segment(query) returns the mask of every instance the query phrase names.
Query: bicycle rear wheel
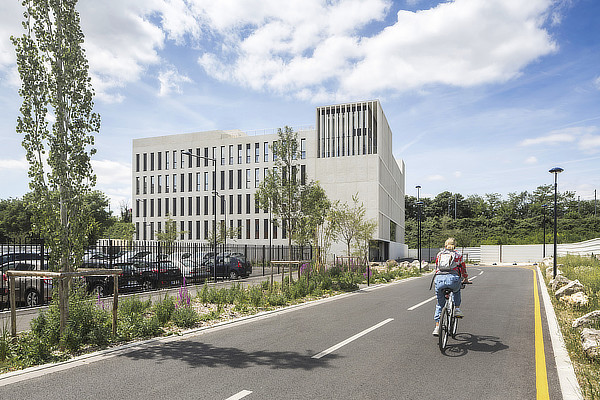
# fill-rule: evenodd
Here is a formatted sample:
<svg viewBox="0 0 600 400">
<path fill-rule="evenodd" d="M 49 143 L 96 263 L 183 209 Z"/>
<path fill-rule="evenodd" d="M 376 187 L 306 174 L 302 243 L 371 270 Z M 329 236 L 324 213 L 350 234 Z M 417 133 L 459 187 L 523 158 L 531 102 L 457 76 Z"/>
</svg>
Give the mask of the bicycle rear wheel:
<svg viewBox="0 0 600 400">
<path fill-rule="evenodd" d="M 449 324 L 450 320 L 448 311 L 446 306 L 444 306 L 441 312 L 440 316 L 439 325 L 439 329 L 438 344 L 441 352 L 444 352 L 448 341 L 449 329 Z"/>
<path fill-rule="evenodd" d="M 450 332 L 453 339 L 455 338 L 457 331 L 458 323 L 459 319 L 455 317 L 454 312 L 454 306 L 453 308 L 450 319 L 450 328 L 451 326 Z"/>
</svg>

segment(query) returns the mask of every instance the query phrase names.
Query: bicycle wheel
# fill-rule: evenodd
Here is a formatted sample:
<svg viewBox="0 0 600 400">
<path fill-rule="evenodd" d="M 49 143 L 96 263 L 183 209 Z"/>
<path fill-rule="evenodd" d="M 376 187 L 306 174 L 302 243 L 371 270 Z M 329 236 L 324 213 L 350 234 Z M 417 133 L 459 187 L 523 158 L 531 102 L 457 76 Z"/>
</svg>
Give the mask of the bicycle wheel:
<svg viewBox="0 0 600 400">
<path fill-rule="evenodd" d="M 439 329 L 438 344 L 441 352 L 444 352 L 447 344 L 449 332 L 449 321 L 450 323 L 449 314 L 447 309 L 444 305 L 440 315 L 439 325 Z"/>
<path fill-rule="evenodd" d="M 455 338 L 457 332 L 458 322 L 459 320 L 454 314 L 455 307 L 452 307 L 452 310 L 450 320 L 450 328 L 451 326 L 450 332 L 453 339 Z"/>
</svg>

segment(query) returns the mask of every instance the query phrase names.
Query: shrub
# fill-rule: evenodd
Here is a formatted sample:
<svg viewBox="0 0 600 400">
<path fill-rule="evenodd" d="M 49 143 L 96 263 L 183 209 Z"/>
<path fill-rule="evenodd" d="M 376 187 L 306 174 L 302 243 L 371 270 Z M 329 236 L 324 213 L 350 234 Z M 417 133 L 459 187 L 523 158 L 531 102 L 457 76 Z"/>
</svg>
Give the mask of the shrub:
<svg viewBox="0 0 600 400">
<path fill-rule="evenodd" d="M 179 327 L 186 328 L 191 328 L 195 326 L 200 320 L 198 313 L 191 307 L 179 307 L 175 309 L 172 315 L 172 319 L 175 325 Z"/>
<path fill-rule="evenodd" d="M 117 331 L 119 337 L 124 340 L 131 340 L 135 338 L 144 338 L 152 336 L 156 336 L 162 333 L 159 321 L 156 315 L 148 318 L 146 315 L 151 307 L 151 300 L 143 301 L 136 297 L 132 297 L 122 301 L 119 307 L 119 321 Z"/>
<path fill-rule="evenodd" d="M 160 325 L 164 326 L 168 323 L 171 318 L 176 306 L 174 301 L 171 296 L 166 295 L 163 299 L 154 304 L 153 309 L 155 315 Z"/>
</svg>

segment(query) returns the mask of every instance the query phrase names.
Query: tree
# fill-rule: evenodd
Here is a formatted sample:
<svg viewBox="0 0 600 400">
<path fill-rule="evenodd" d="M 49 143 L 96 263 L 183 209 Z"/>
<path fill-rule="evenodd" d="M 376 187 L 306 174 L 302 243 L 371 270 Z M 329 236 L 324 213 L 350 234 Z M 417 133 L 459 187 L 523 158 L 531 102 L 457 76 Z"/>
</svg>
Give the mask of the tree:
<svg viewBox="0 0 600 400">
<path fill-rule="evenodd" d="M 298 221 L 302 213 L 301 202 L 303 186 L 297 175 L 297 161 L 300 157 L 297 135 L 292 128 L 285 126 L 283 130 L 278 128 L 278 139 L 271 148 L 275 160 L 275 166 L 265 177 L 255 195 L 260 207 L 271 210 L 276 218 L 280 219 L 287 234 L 289 248 L 291 249 L 292 238 L 296 237 L 296 229 Z"/>
<path fill-rule="evenodd" d="M 324 189 L 320 186 L 318 182 L 311 181 L 301 189 L 301 208 L 302 212 L 297 222 L 295 237 L 296 242 L 301 245 L 310 244 L 318 246 L 319 237 L 318 236 L 319 232 L 318 227 L 322 226 L 326 221 L 327 214 L 331 206 L 331 203 L 326 194 Z"/>
<path fill-rule="evenodd" d="M 337 230 L 337 236 L 343 240 L 347 247 L 347 255 L 352 256 L 351 247 L 353 243 L 357 253 L 361 256 L 365 254 L 368 249 L 369 243 L 377 226 L 375 221 L 365 220 L 366 209 L 363 203 L 359 203 L 358 193 L 352 196 L 353 203 L 351 207 L 347 204 L 339 205 L 334 212 L 334 218 L 336 222 Z"/>
<path fill-rule="evenodd" d="M 23 0 L 22 5 L 26 8 L 24 25 L 25 32 L 21 38 L 10 37 L 16 49 L 18 68 L 21 80 L 20 94 L 23 99 L 21 114 L 17 120 L 16 131 L 24 135 L 23 144 L 30 167 L 29 172 L 32 200 L 29 204 L 35 225 L 52 251 L 50 265 L 58 265 L 62 271 L 71 271 L 81 258 L 89 229 L 90 215 L 84 203 L 87 195 L 96 182 L 89 158 L 95 153 L 93 133 L 99 132 L 100 116 L 93 112 L 93 91 L 88 73 L 88 63 L 81 45 L 84 40 L 78 13 L 75 9 L 76 0 Z"/>
<path fill-rule="evenodd" d="M 0 200 L 0 240 L 5 241 L 10 239 L 17 240 L 21 240 L 31 235 L 31 213 L 26 209 L 25 202 L 21 199 L 14 199 L 10 198 L 6 199 Z"/>
</svg>

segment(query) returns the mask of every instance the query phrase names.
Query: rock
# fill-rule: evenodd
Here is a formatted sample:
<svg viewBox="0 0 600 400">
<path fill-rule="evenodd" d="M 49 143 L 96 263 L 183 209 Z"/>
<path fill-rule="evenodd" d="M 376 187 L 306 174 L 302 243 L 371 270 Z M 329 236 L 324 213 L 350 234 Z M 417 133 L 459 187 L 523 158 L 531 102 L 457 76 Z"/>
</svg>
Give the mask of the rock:
<svg viewBox="0 0 600 400">
<path fill-rule="evenodd" d="M 546 268 L 546 278 L 549 279 L 553 279 L 554 277 L 553 270 L 553 266 L 549 266 L 551 267 Z M 557 277 L 560 275 L 562 275 L 562 271 L 559 270 L 557 265 Z"/>
<path fill-rule="evenodd" d="M 562 287 L 570 283 L 570 280 L 563 275 L 556 275 L 558 276 L 554 279 L 550 281 L 551 286 L 553 291 L 555 292 Z"/>
<path fill-rule="evenodd" d="M 541 266 L 549 267 L 553 266 L 553 258 L 551 257 L 547 257 L 543 259 L 541 264 L 543 265 Z"/>
<path fill-rule="evenodd" d="M 560 297 L 560 300 L 572 306 L 583 306 L 588 304 L 589 300 L 588 296 L 585 293 L 581 292 L 577 292 L 573 294 L 568 296 L 564 296 Z"/>
<path fill-rule="evenodd" d="M 558 300 L 559 299 L 564 296 L 568 296 L 578 292 L 582 292 L 584 288 L 584 286 L 578 281 L 580 280 L 576 280 L 570 282 L 555 292 L 555 296 Z"/>
<path fill-rule="evenodd" d="M 399 264 L 400 268 L 404 269 L 408 269 L 410 267 L 410 263 L 406 261 L 404 261 Z"/>
<path fill-rule="evenodd" d="M 591 325 L 600 321 L 600 310 L 595 310 L 578 318 L 572 322 L 572 326 L 573 328 L 582 327 L 588 327 Z"/>
<path fill-rule="evenodd" d="M 410 262 L 410 266 L 413 268 L 417 268 L 418 270 L 419 266 L 419 262 L 420 261 L 416 260 L 411 263 Z"/>
<path fill-rule="evenodd" d="M 582 347 L 586 355 L 591 358 L 600 358 L 600 330 L 588 328 L 584 328 L 581 334 Z"/>
</svg>

